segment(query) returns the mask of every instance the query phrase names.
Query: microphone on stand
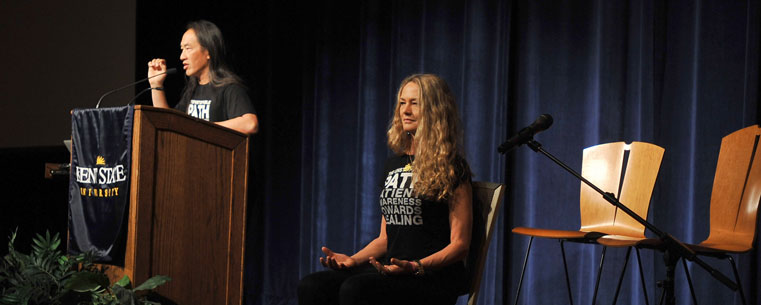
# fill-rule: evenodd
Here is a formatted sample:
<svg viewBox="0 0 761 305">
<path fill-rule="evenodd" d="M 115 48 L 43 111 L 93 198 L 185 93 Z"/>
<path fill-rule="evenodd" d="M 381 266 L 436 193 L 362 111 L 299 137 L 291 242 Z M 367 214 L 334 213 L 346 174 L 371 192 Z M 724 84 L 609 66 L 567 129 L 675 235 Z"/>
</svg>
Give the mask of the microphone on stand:
<svg viewBox="0 0 761 305">
<path fill-rule="evenodd" d="M 515 135 L 502 144 L 498 148 L 498 153 L 504 154 L 509 151 L 527 142 L 532 139 L 534 135 L 549 128 L 553 124 L 553 119 L 551 115 L 547 114 L 542 114 L 530 125 L 522 129 Z"/>
<path fill-rule="evenodd" d="M 176 73 L 178 69 L 174 68 L 170 68 L 165 71 L 165 72 L 157 74 L 153 76 L 142 79 L 133 83 L 131 83 L 122 87 L 109 91 L 102 95 L 98 101 L 98 102 L 95 107 L 97 109 L 102 101 L 104 97 L 120 90 L 131 87 L 142 82 L 146 81 L 151 78 L 162 75 L 167 74 L 165 75 L 170 75 Z"/>
</svg>

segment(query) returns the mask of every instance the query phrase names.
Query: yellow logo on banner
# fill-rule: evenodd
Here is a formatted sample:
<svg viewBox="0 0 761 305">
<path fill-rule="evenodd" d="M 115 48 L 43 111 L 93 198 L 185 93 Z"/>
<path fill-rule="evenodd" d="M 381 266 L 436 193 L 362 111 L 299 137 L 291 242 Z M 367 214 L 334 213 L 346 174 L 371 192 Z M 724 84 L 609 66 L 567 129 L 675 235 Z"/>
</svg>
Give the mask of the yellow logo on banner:
<svg viewBox="0 0 761 305">
<path fill-rule="evenodd" d="M 113 184 L 126 181 L 128 172 L 127 174 L 123 165 L 117 165 L 113 167 L 102 167 L 106 165 L 105 158 L 99 154 L 96 158 L 96 167 L 92 168 L 77 166 L 75 170 L 76 172 L 76 182 L 84 184 L 99 184 L 99 186 L 93 187 L 80 187 L 80 193 L 82 196 L 95 197 L 114 197 L 119 196 L 119 186 L 114 187 Z"/>
</svg>

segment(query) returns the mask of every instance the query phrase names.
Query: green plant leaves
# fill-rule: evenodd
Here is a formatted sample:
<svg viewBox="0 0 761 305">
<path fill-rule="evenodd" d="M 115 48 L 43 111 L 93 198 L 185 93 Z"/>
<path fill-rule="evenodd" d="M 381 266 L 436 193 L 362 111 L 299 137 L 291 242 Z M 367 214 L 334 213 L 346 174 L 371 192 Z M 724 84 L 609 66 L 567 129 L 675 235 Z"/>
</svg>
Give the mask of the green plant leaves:
<svg viewBox="0 0 761 305">
<path fill-rule="evenodd" d="M 122 286 L 115 284 L 112 289 L 112 291 L 118 299 L 121 305 L 136 305 L 136 297 L 134 292 L 129 289 L 125 288 Z M 128 283 L 129 281 L 128 277 L 124 277 L 127 278 Z"/>
<path fill-rule="evenodd" d="M 171 280 L 171 278 L 167 276 L 158 275 L 153 277 L 152 277 L 147 280 L 143 283 L 134 289 L 134 291 L 146 290 L 150 290 L 155 288 Z"/>
<path fill-rule="evenodd" d="M 81 271 L 73 274 L 65 283 L 64 288 L 70 290 L 78 292 L 89 292 L 102 290 L 104 288 L 108 287 L 110 283 L 108 278 L 105 274 L 101 273 L 97 273 L 88 271 Z"/>
<path fill-rule="evenodd" d="M 46 232 L 44 236 L 39 234 L 33 239 L 32 250 L 28 255 L 16 251 L 14 244 L 16 237 L 16 231 L 9 236 L 8 254 L 0 259 L 0 305 L 13 304 L 48 304 L 52 305 L 65 304 L 132 305 L 141 304 L 158 304 L 136 296 L 135 292 L 141 290 L 150 290 L 171 280 L 167 276 L 154 276 L 141 285 L 134 289 L 130 289 L 130 279 L 126 276 L 109 287 L 110 282 L 104 271 L 93 264 L 94 257 L 91 253 L 81 254 L 74 256 L 66 256 L 58 248 L 61 242 L 58 234 L 51 236 L 50 232 Z"/>
<path fill-rule="evenodd" d="M 32 247 L 36 256 L 41 256 L 46 253 L 55 252 L 59 245 L 61 241 L 57 232 L 51 239 L 50 231 L 46 231 L 45 236 L 43 236 L 37 233 L 36 238 L 33 239 L 33 243 Z"/>
<path fill-rule="evenodd" d="M 121 287 L 129 287 L 130 283 L 130 281 L 129 277 L 125 275 L 124 277 L 123 277 L 113 285 L 117 285 Z"/>
</svg>

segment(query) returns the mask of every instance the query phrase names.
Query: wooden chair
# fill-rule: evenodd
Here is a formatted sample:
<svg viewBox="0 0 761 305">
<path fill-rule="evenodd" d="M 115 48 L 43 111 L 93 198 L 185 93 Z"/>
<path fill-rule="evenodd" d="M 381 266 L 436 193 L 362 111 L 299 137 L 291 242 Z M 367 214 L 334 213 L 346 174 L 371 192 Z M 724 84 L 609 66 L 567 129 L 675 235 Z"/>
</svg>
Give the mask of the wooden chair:
<svg viewBox="0 0 761 305">
<path fill-rule="evenodd" d="M 745 253 L 752 249 L 755 237 L 756 223 L 759 201 L 761 197 L 761 153 L 759 149 L 759 138 L 761 131 L 757 125 L 753 125 L 734 132 L 724 137 L 722 141 L 716 169 L 710 202 L 710 232 L 708 238 L 699 244 L 685 244 L 699 255 L 710 256 L 729 260 L 733 270 L 742 302 L 746 303 L 734 260 L 729 254 Z M 598 239 L 599 244 L 616 247 L 631 246 L 663 250 L 663 246 L 659 239 L 635 238 L 611 235 Z M 682 260 L 683 266 L 689 282 L 693 300 L 696 304 L 695 296 L 686 262 Z"/>
<path fill-rule="evenodd" d="M 640 217 L 646 218 L 650 200 L 661 162 L 664 149 L 656 145 L 637 141 L 627 146 L 623 141 L 597 145 L 584 149 L 583 155 L 582 176 L 600 188 L 615 194 L 617 198 Z M 576 231 L 557 230 L 536 228 L 517 227 L 512 230 L 513 233 L 530 236 L 514 304 L 518 303 L 523 279 L 534 236 L 559 240 L 570 304 L 573 302 L 564 248 L 564 241 L 592 243 L 600 237 L 609 234 L 624 236 L 644 236 L 644 226 L 640 224 L 608 202 L 594 190 L 582 183 L 580 193 L 580 205 L 581 227 Z M 604 247 L 602 253 L 595 289 L 595 301 L 600 278 L 600 273 L 607 248 Z M 626 153 L 628 150 L 628 159 L 625 163 Z"/>
<path fill-rule="evenodd" d="M 466 263 L 470 274 L 469 298 L 468 305 L 472 305 L 476 304 L 485 262 L 492 234 L 498 213 L 504 194 L 504 185 L 487 182 L 472 182 L 473 196 L 473 219 L 471 245 L 468 257 Z"/>
</svg>

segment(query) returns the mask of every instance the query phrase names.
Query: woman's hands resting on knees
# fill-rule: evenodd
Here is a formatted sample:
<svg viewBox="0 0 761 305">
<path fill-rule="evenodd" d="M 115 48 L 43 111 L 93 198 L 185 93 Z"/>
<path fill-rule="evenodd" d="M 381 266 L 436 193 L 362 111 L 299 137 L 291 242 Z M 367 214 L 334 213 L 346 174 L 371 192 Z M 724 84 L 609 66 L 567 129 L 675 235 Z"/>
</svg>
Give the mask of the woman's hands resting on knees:
<svg viewBox="0 0 761 305">
<path fill-rule="evenodd" d="M 390 261 L 391 265 L 384 265 L 377 261 L 374 257 L 370 257 L 370 262 L 381 274 L 388 275 L 393 275 L 414 274 L 418 269 L 417 262 L 393 258 L 392 257 Z"/>
<path fill-rule="evenodd" d="M 384 265 L 377 261 L 374 257 L 370 257 L 369 262 L 371 264 L 377 269 L 379 273 L 386 275 L 393 275 L 414 274 L 418 269 L 417 262 L 393 258 L 390 260 L 391 264 L 389 265 Z M 321 248 L 326 257 L 320 257 L 320 263 L 324 266 L 336 270 L 346 270 L 358 266 L 356 260 L 349 256 L 341 253 L 336 253 L 326 247 Z"/>
<path fill-rule="evenodd" d="M 334 270 L 344 270 L 352 268 L 356 266 L 357 262 L 351 257 L 341 253 L 336 253 L 326 247 L 322 247 L 321 249 L 325 255 L 325 257 L 320 257 L 320 261 L 323 266 L 328 267 Z"/>
</svg>

